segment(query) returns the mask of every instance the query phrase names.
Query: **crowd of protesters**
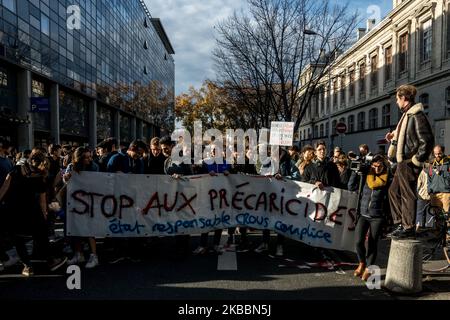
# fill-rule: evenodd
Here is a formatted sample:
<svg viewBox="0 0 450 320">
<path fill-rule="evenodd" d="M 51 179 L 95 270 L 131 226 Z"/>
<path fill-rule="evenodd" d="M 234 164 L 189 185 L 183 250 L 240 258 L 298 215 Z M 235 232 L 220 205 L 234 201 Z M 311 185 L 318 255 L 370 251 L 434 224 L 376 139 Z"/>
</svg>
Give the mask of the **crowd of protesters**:
<svg viewBox="0 0 450 320">
<path fill-rule="evenodd" d="M 405 184 L 399 177 L 407 170 L 402 163 L 382 153 L 372 154 L 366 144 L 359 145 L 358 155 L 352 151 L 345 152 L 340 146 L 328 151 L 325 141 L 317 141 L 314 146 L 306 145 L 301 150 L 296 146 L 280 150 L 278 167 L 271 164 L 273 157 L 255 164 L 251 163 L 251 149 L 247 149 L 244 163 L 230 162 L 215 163 L 217 156 L 214 146 L 210 151 L 211 161 L 193 165 L 172 161 L 172 150 L 175 143 L 169 136 L 160 138 L 154 137 L 147 143 L 140 140 L 133 141 L 127 148 L 119 146 L 117 139 L 109 138 L 98 144 L 94 150 L 84 147 L 50 145 L 48 149 L 36 148 L 16 154 L 6 140 L 0 140 L 0 206 L 3 222 L 0 226 L 0 271 L 20 261 L 24 266 L 22 274 L 28 277 L 34 273 L 32 257 L 44 258 L 52 272 L 66 264 L 82 264 L 87 268 L 94 268 L 102 261 L 116 263 L 127 258 L 136 262 L 140 258 L 142 243 L 141 239 L 108 239 L 111 249 L 109 257 L 98 257 L 96 238 L 71 238 L 67 241 L 72 253 L 69 257 L 51 246 L 49 240 L 54 234 L 54 221 L 63 218 L 57 214 L 64 206 L 64 191 L 73 174 L 84 171 L 135 174 L 150 174 L 169 175 L 176 179 L 195 174 L 223 175 L 240 174 L 272 176 L 277 179 L 288 179 L 312 184 L 322 191 L 331 187 L 343 189 L 358 193 L 358 218 L 355 231 L 355 247 L 360 264 L 353 274 L 365 280 L 370 276 L 367 266 L 375 264 L 378 241 L 389 224 L 397 227 L 391 235 L 400 238 L 413 237 L 417 228 L 426 227 L 427 219 L 425 209 L 429 205 L 439 207 L 448 213 L 450 204 L 450 157 L 445 155 L 443 146 L 435 145 L 431 153 L 425 150 L 412 152 L 408 157 L 415 157 L 414 166 L 420 165 L 423 169 L 409 171 L 410 185 L 417 189 L 410 196 L 414 202 L 407 218 L 388 212 L 397 210 L 398 203 L 392 203 L 401 192 L 391 186 L 396 183 Z M 176 255 L 180 256 L 208 254 L 208 233 L 203 233 L 197 248 L 191 253 L 190 235 L 175 236 Z M 252 248 L 259 253 L 269 251 L 270 230 L 262 230 L 262 242 Z M 236 248 L 238 252 L 250 251 L 246 228 L 242 225 L 239 229 L 241 241 Z M 223 230 L 215 230 L 212 252 L 221 254 L 220 240 Z M 275 255 L 283 256 L 284 236 L 277 235 Z M 236 228 L 229 228 L 227 246 L 235 244 Z M 31 236 L 33 240 L 33 252 L 31 257 L 26 247 L 26 240 Z M 12 257 L 7 254 L 14 246 L 19 257 Z M 270 155 L 270 147 L 260 145 Z M 414 107 L 410 95 L 409 108 Z M 396 139 L 390 133 L 387 138 Z M 410 225 L 405 228 L 405 221 Z"/>
</svg>

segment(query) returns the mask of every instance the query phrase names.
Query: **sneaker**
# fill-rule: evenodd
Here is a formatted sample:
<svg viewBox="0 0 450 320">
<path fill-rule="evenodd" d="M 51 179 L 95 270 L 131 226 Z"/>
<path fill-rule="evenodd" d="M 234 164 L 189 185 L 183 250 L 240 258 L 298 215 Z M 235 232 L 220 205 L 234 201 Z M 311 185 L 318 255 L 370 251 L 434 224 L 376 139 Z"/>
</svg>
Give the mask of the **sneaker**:
<svg viewBox="0 0 450 320">
<path fill-rule="evenodd" d="M 255 253 L 261 253 L 265 251 L 268 251 L 269 247 L 268 249 L 268 245 L 267 243 L 263 243 L 253 251 L 257 252 Z"/>
<path fill-rule="evenodd" d="M 19 261 L 20 263 L 20 258 L 17 256 L 9 256 L 9 260 L 8 261 L 4 261 L 3 264 L 4 267 L 6 268 L 16 265 Z"/>
<path fill-rule="evenodd" d="M 285 255 L 284 254 L 283 246 L 281 245 L 277 245 L 276 249 L 276 253 L 275 255 L 280 257 L 281 256 Z"/>
<path fill-rule="evenodd" d="M 1 262 L 0 265 L 0 272 L 4 271 L 5 268 Z"/>
<path fill-rule="evenodd" d="M 401 224 L 398 224 L 396 228 L 390 233 L 387 234 L 386 237 L 390 238 L 395 234 L 405 229 L 403 227 Z"/>
<path fill-rule="evenodd" d="M 413 226 L 412 228 L 400 230 L 392 233 L 391 237 L 394 239 L 402 239 L 411 238 L 415 238 L 416 232 L 415 234 L 415 229 Z"/>
<path fill-rule="evenodd" d="M 31 266 L 27 266 L 25 265 L 23 270 L 22 271 L 22 275 L 26 277 L 29 277 L 34 275 L 34 271 L 32 267 Z"/>
<path fill-rule="evenodd" d="M 89 258 L 89 261 L 86 263 L 85 268 L 90 269 L 95 267 L 99 265 L 98 256 L 94 254 L 91 254 Z"/>
<path fill-rule="evenodd" d="M 67 264 L 70 265 L 74 265 L 78 264 L 83 263 L 85 262 L 85 258 L 83 254 L 79 252 L 76 252 L 72 259 L 68 260 Z"/>
<path fill-rule="evenodd" d="M 64 265 L 67 261 L 68 260 L 67 257 L 63 257 L 65 258 L 59 258 L 53 259 L 52 263 L 50 264 L 49 265 L 50 271 L 54 272 L 55 271 Z"/>
<path fill-rule="evenodd" d="M 207 253 L 207 248 L 200 246 L 196 248 L 193 252 L 194 255 L 202 255 Z"/>
</svg>

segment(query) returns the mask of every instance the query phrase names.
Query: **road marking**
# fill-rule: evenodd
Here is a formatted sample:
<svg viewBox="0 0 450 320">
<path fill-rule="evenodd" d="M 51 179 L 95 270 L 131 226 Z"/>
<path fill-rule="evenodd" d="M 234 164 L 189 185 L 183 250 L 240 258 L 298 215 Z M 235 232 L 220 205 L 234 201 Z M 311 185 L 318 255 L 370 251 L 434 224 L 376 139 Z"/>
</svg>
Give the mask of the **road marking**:
<svg viewBox="0 0 450 320">
<path fill-rule="evenodd" d="M 228 250 L 224 250 L 221 255 L 218 256 L 218 259 L 217 270 L 222 271 L 237 271 L 237 262 L 235 246 L 233 245 L 232 244 Z M 220 244 L 221 248 L 226 244 L 228 236 L 228 232 L 225 228 L 222 233 Z"/>
</svg>

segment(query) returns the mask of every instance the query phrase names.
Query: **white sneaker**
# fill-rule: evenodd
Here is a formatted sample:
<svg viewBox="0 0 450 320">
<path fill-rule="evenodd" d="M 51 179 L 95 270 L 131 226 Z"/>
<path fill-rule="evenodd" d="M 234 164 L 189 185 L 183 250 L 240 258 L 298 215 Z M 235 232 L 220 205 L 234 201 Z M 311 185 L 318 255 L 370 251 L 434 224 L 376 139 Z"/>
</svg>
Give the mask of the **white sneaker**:
<svg viewBox="0 0 450 320">
<path fill-rule="evenodd" d="M 268 244 L 266 243 L 262 243 L 261 245 L 257 247 L 254 251 L 257 253 L 261 253 L 265 251 L 268 251 L 269 247 L 268 249 Z"/>
<path fill-rule="evenodd" d="M 6 268 L 16 265 L 19 261 L 20 263 L 20 258 L 17 256 L 9 256 L 9 260 L 8 261 L 4 261 L 3 264 L 4 267 Z"/>
<path fill-rule="evenodd" d="M 79 252 L 76 252 L 72 259 L 71 259 L 66 263 L 69 265 L 74 265 L 86 262 L 83 254 Z"/>
<path fill-rule="evenodd" d="M 277 245 L 276 250 L 276 256 L 283 256 L 284 252 L 283 247 L 282 245 Z"/>
<path fill-rule="evenodd" d="M 95 267 L 99 265 L 98 256 L 94 254 L 91 254 L 89 258 L 89 261 L 86 263 L 85 268 L 90 269 Z"/>
<path fill-rule="evenodd" d="M 0 263 L 0 272 L 4 271 L 5 268 L 4 267 L 2 263 Z"/>
</svg>

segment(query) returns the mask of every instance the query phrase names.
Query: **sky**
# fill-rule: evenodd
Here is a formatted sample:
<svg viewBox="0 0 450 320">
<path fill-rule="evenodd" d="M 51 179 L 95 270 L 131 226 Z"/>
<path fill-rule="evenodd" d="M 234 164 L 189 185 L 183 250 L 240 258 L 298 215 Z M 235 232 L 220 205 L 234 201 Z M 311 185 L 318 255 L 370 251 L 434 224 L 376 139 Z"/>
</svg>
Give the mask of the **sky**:
<svg viewBox="0 0 450 320">
<path fill-rule="evenodd" d="M 186 91 L 192 86 L 199 88 L 205 79 L 215 79 L 215 73 L 213 68 L 212 51 L 215 46 L 215 38 L 214 25 L 232 15 L 235 10 L 246 10 L 246 0 L 144 0 L 153 18 L 160 18 L 175 51 L 175 90 L 176 96 Z M 369 18 L 373 11 L 366 12 L 375 6 L 379 7 L 381 18 L 385 17 L 392 8 L 392 0 L 349 0 L 351 8 L 358 9 L 362 16 Z M 339 0 L 329 0 L 335 2 Z M 365 27 L 365 24 L 360 26 Z"/>
</svg>

